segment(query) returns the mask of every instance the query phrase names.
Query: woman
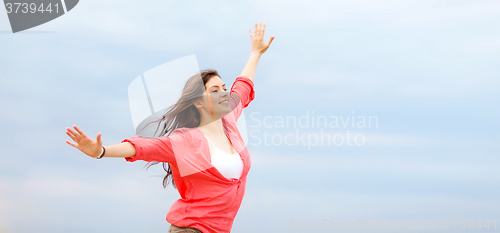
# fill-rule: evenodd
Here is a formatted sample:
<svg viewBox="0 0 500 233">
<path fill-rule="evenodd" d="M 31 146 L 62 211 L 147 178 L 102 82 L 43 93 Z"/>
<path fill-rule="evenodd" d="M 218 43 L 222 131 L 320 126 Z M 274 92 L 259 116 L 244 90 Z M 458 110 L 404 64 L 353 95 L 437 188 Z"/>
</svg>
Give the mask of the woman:
<svg viewBox="0 0 500 233">
<path fill-rule="evenodd" d="M 66 142 L 92 158 L 113 157 L 122 157 L 130 162 L 141 160 L 156 164 L 160 162 L 168 163 L 167 174 L 162 183 L 166 186 L 169 176 L 174 187 L 178 189 L 181 198 L 174 203 L 165 218 L 171 225 L 168 232 L 230 232 L 234 220 L 244 195 L 246 179 L 250 166 L 250 157 L 237 127 L 236 123 L 242 111 L 254 98 L 254 80 L 256 68 L 261 55 L 268 49 L 274 37 L 270 38 L 268 42 L 264 44 L 265 23 L 255 24 L 255 35 L 249 30 L 252 44 L 250 57 L 241 74 L 232 85 L 230 95 L 226 91 L 225 85 L 216 70 L 205 70 L 189 79 L 184 87 L 181 98 L 160 120 L 165 122 L 160 138 L 150 138 L 135 136 L 124 140 L 119 144 L 102 147 L 101 133 L 97 133 L 97 141 L 92 139 L 75 125 L 76 132 L 69 128 L 65 133 L 78 144 L 67 141 Z M 199 80 L 200 75 L 203 82 Z"/>
</svg>

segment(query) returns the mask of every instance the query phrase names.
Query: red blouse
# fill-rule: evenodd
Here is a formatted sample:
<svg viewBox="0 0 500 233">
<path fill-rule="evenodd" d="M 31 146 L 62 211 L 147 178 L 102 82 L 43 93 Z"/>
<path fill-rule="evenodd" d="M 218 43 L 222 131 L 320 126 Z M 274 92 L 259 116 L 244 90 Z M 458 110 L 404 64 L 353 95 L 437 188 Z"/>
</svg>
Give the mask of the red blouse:
<svg viewBox="0 0 500 233">
<path fill-rule="evenodd" d="M 253 100 L 255 95 L 253 82 L 245 76 L 238 76 L 232 86 L 230 92 L 230 104 L 232 111 L 222 116 L 222 124 L 226 135 L 242 159 L 244 166 L 240 179 L 226 179 L 211 163 L 210 153 L 208 142 L 199 128 L 177 128 L 168 136 L 162 136 L 157 138 L 136 136 L 124 140 L 121 142 L 130 142 L 135 146 L 136 154 L 132 157 L 125 157 L 126 161 L 131 162 L 138 160 L 164 162 L 169 163 L 172 171 L 172 175 L 181 198 L 174 202 L 167 214 L 166 221 L 179 227 L 193 227 L 205 233 L 212 233 L 230 232 L 235 217 L 240 206 L 245 192 L 246 180 L 251 164 L 249 153 L 237 127 L 237 120 L 246 106 Z"/>
</svg>

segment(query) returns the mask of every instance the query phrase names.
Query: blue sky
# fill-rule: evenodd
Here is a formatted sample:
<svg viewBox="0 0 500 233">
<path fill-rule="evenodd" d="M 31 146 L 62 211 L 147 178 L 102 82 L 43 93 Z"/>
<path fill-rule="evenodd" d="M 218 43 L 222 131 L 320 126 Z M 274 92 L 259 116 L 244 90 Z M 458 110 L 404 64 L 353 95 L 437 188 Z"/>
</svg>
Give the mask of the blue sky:
<svg viewBox="0 0 500 233">
<path fill-rule="evenodd" d="M 101 131 L 104 145 L 116 144 L 135 134 L 129 109 L 127 91 L 129 83 L 142 73 L 162 64 L 195 53 L 200 69 L 216 68 L 228 86 L 240 74 L 250 54 L 249 30 L 259 21 L 267 23 L 265 39 L 276 36 L 270 48 L 260 59 L 255 80 L 256 98 L 245 110 L 248 130 L 257 138 L 249 137 L 248 149 L 252 160 L 245 196 L 231 232 L 318 232 L 349 231 L 342 229 L 292 229 L 310 222 L 346 222 L 364 219 L 370 222 L 391 222 L 395 229 L 398 222 L 422 222 L 424 227 L 417 232 L 450 232 L 444 228 L 446 219 L 490 220 L 490 229 L 474 229 L 467 232 L 494 232 L 493 219 L 500 226 L 499 122 L 500 82 L 500 21 L 498 1 L 247 1 L 236 2 L 213 1 L 85 0 L 60 18 L 23 32 L 11 34 L 6 11 L 0 11 L 0 103 L 2 110 L 0 117 L 0 232 L 166 232 L 170 224 L 164 220 L 169 208 L 180 195 L 170 186 L 163 190 L 161 181 L 165 173 L 159 165 L 144 170 L 145 162 L 129 163 L 122 159 L 93 160 L 65 143 L 65 128 L 75 124 L 94 137 Z M 378 127 L 361 128 L 341 125 L 337 128 L 323 127 L 253 127 L 266 118 L 268 125 L 277 123 L 281 117 L 299 118 L 307 114 L 329 118 L 377 116 Z M 301 135 L 360 133 L 366 141 L 361 145 L 308 145 L 279 143 L 264 145 L 264 132 L 277 139 L 297 132 Z M 429 221 L 439 221 L 439 230 L 429 230 Z M 359 232 L 386 232 L 362 227 Z"/>
</svg>

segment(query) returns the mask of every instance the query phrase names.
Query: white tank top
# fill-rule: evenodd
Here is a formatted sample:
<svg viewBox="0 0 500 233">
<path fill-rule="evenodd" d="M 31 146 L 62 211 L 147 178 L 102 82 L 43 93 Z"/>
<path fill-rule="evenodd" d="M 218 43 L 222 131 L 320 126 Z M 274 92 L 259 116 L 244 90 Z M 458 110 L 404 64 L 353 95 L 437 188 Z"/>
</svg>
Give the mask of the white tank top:
<svg viewBox="0 0 500 233">
<path fill-rule="evenodd" d="M 240 156 L 239 153 L 231 154 L 223 151 L 216 148 L 214 144 L 205 136 L 206 139 L 211 143 L 214 148 L 214 152 L 211 158 L 211 163 L 222 175 L 228 179 L 234 178 L 239 179 L 242 174 L 244 165 Z"/>
</svg>

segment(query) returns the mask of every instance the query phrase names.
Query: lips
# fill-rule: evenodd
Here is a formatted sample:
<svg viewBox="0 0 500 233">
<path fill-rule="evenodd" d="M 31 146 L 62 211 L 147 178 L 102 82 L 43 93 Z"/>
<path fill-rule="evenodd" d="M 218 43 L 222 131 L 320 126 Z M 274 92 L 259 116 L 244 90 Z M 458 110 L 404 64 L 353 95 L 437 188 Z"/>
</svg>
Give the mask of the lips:
<svg viewBox="0 0 500 233">
<path fill-rule="evenodd" d="M 226 99 L 218 103 L 220 104 L 224 102 L 225 102 L 228 103 L 228 99 Z M 226 101 L 227 101 L 227 102 L 226 102 Z"/>
</svg>

